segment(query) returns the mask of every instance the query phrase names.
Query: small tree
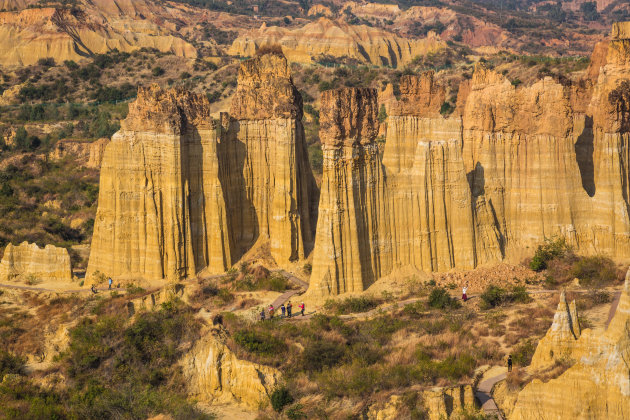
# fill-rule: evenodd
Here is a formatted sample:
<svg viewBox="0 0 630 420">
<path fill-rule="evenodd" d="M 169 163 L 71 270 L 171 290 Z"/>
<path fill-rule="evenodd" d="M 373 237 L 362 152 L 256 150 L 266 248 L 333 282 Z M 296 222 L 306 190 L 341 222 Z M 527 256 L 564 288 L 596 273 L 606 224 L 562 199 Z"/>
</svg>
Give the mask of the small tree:
<svg viewBox="0 0 630 420">
<path fill-rule="evenodd" d="M 287 387 L 283 385 L 275 389 L 271 395 L 271 404 L 273 409 L 277 412 L 281 412 L 284 408 L 286 406 L 292 403 L 294 400 L 289 391 Z"/>
<path fill-rule="evenodd" d="M 378 119 L 381 124 L 386 121 L 386 120 L 388 117 L 388 115 L 384 104 L 381 104 L 380 111 L 379 109 Z"/>
</svg>

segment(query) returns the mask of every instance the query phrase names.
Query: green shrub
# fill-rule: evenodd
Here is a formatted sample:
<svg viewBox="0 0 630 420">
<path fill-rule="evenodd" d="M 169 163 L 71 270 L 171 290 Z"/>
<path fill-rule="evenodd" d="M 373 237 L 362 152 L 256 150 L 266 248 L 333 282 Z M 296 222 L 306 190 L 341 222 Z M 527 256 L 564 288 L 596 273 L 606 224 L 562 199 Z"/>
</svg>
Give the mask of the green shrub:
<svg viewBox="0 0 630 420">
<path fill-rule="evenodd" d="M 381 300 L 370 296 L 362 296 L 358 297 L 348 297 L 343 300 L 327 300 L 324 306 L 326 310 L 332 311 L 337 314 L 361 313 L 369 311 L 377 307 L 381 304 Z"/>
<path fill-rule="evenodd" d="M 482 301 L 482 309 L 487 309 L 499 306 L 504 303 L 507 299 L 507 294 L 506 290 L 497 286 L 493 285 L 489 285 L 480 297 Z"/>
<path fill-rule="evenodd" d="M 536 349 L 536 344 L 533 340 L 529 339 L 521 343 L 513 350 L 512 355 L 513 365 L 528 366 L 531 362 L 531 361 Z"/>
<path fill-rule="evenodd" d="M 617 269 L 615 263 L 608 258 L 601 256 L 592 256 L 590 257 L 583 257 L 573 265 L 571 272 L 573 276 L 579 279 L 582 286 L 593 288 L 603 287 L 612 283 L 617 279 Z"/>
<path fill-rule="evenodd" d="M 239 330 L 234 335 L 234 341 L 241 347 L 247 351 L 253 353 L 263 356 L 273 356 L 285 352 L 286 348 L 285 343 L 279 339 L 267 332 L 251 330 Z"/>
<path fill-rule="evenodd" d="M 270 398 L 272 407 L 276 412 L 281 412 L 284 408 L 286 406 L 292 403 L 294 400 L 286 386 L 280 386 L 273 391 Z"/>
<path fill-rule="evenodd" d="M 152 74 L 154 77 L 158 77 L 163 75 L 165 74 L 165 70 L 162 68 L 158 66 L 157 66 L 152 69 Z"/>
<path fill-rule="evenodd" d="M 303 405 L 298 403 L 293 405 L 285 410 L 286 417 L 290 420 L 299 420 L 308 418 L 306 414 L 302 411 L 303 407 Z"/>
<path fill-rule="evenodd" d="M 461 306 L 460 302 L 455 298 L 451 297 L 447 290 L 441 287 L 437 287 L 432 290 L 429 296 L 428 304 L 430 308 L 441 309 L 455 309 Z"/>
<path fill-rule="evenodd" d="M 570 249 L 563 237 L 555 240 L 546 239 L 544 243 L 538 246 L 530 264 L 531 269 L 538 272 L 547 268 L 547 263 L 552 259 L 563 256 Z"/>
<path fill-rule="evenodd" d="M 345 348 L 339 343 L 328 341 L 315 341 L 309 343 L 305 348 L 301 356 L 301 367 L 308 371 L 320 371 L 324 368 L 332 367 L 342 362 L 346 354 Z"/>
<path fill-rule="evenodd" d="M 519 303 L 530 303 L 532 300 L 524 286 L 515 286 L 509 291 L 506 290 L 495 285 L 489 285 L 481 295 L 481 309 L 488 309 L 503 305 L 504 304 L 516 302 Z"/>
<path fill-rule="evenodd" d="M 7 374 L 23 374 L 25 365 L 25 359 L 0 349 L 0 378 L 2 378 Z"/>
</svg>

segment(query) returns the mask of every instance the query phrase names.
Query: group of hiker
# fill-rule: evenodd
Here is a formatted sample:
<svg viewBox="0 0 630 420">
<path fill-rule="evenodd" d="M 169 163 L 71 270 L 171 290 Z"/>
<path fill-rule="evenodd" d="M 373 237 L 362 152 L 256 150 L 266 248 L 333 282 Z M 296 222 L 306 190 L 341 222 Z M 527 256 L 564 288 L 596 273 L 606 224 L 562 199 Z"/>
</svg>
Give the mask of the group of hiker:
<svg viewBox="0 0 630 420">
<path fill-rule="evenodd" d="M 286 317 L 291 318 L 293 315 L 292 309 L 293 307 L 292 303 L 289 301 L 285 307 L 284 303 L 280 306 L 281 318 L 285 318 Z M 260 313 L 260 320 L 263 321 L 267 318 L 267 312 L 269 316 L 269 319 L 273 319 L 275 314 L 276 309 L 274 307 L 272 303 L 267 309 L 263 308 Z M 300 310 L 301 317 L 305 315 L 305 304 L 302 302 L 298 307 Z"/>
<path fill-rule="evenodd" d="M 113 281 L 111 277 L 109 277 L 108 280 L 108 290 L 110 290 L 112 289 Z M 93 285 L 92 283 L 91 288 L 90 288 L 93 294 L 97 294 L 98 292 L 94 283 Z"/>
</svg>

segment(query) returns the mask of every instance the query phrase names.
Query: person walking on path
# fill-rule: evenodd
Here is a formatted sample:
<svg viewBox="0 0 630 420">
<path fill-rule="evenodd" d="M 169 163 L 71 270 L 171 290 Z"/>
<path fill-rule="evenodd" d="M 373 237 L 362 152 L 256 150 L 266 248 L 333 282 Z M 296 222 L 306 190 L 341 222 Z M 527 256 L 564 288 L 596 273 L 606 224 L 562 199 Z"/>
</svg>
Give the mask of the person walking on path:
<svg viewBox="0 0 630 420">
<path fill-rule="evenodd" d="M 304 316 L 305 312 L 305 306 L 303 302 L 299 305 L 299 307 L 301 311 L 301 315 Z"/>
<path fill-rule="evenodd" d="M 507 361 L 508 371 L 509 372 L 513 371 L 512 370 L 512 358 L 511 353 L 508 357 Z"/>
<path fill-rule="evenodd" d="M 467 301 L 467 297 L 468 283 L 466 283 L 462 290 L 463 294 L 462 295 L 462 299 L 465 303 Z"/>
<path fill-rule="evenodd" d="M 270 305 L 269 307 L 269 311 L 270 319 L 273 319 L 274 315 L 274 310 L 275 312 L 273 305 Z"/>
<path fill-rule="evenodd" d="M 287 311 L 287 315 L 290 319 L 292 316 L 292 305 L 290 301 L 289 301 L 286 307 Z"/>
<path fill-rule="evenodd" d="M 265 309 L 263 308 L 260 313 L 260 319 L 261 321 L 265 321 L 266 318 Z"/>
<path fill-rule="evenodd" d="M 111 277 L 109 277 L 108 280 L 108 289 L 110 289 L 111 291 L 112 285 L 113 282 Z"/>
<path fill-rule="evenodd" d="M 91 285 L 91 290 L 93 294 L 97 294 L 97 291 L 94 284 Z"/>
<path fill-rule="evenodd" d="M 284 318 L 285 316 L 286 308 L 284 304 L 285 303 L 283 303 L 280 308 L 281 310 L 281 317 Z"/>
</svg>

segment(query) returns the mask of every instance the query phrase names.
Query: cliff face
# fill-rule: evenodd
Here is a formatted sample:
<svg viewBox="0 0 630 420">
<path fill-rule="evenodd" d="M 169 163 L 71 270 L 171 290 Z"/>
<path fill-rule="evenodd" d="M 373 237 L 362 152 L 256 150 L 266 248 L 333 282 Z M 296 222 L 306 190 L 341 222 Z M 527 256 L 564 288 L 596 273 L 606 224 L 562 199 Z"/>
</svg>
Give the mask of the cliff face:
<svg viewBox="0 0 630 420">
<path fill-rule="evenodd" d="M 377 92 L 373 89 L 346 88 L 322 93 L 320 116 L 320 138 L 322 142 L 324 159 L 318 222 L 309 294 L 324 295 L 362 291 L 374 281 L 391 269 L 388 221 L 386 217 L 387 203 L 384 178 L 375 139 L 378 132 L 377 103 Z"/>
<path fill-rule="evenodd" d="M 515 408 L 509 420 L 548 419 L 568 418 L 577 419 L 626 419 L 630 410 L 630 327 L 630 275 L 627 275 L 622 295 L 613 319 L 604 333 L 585 329 L 573 347 L 571 356 L 576 363 L 557 378 L 544 383 L 539 380 L 534 380 L 519 393 Z"/>
<path fill-rule="evenodd" d="M 367 64 L 401 67 L 407 64 L 417 56 L 438 51 L 446 47 L 446 43 L 441 40 L 433 33 L 422 39 L 410 39 L 402 38 L 384 30 L 363 25 L 351 25 L 341 20 L 331 20 L 327 18 L 322 18 L 297 29 L 263 26 L 259 29 L 236 39 L 230 48 L 229 53 L 233 55 L 248 56 L 253 56 L 258 48 L 265 45 L 278 44 L 282 46 L 283 52 L 290 61 L 302 63 L 311 63 L 327 56 L 352 58 Z"/>
<path fill-rule="evenodd" d="M 233 109 L 237 119 L 224 114 L 220 125 L 211 119 L 207 98 L 181 90 L 163 90 L 156 86 L 141 89 L 126 118 L 106 149 L 102 162 L 99 201 L 87 275 L 99 271 L 109 276 L 153 279 L 169 278 L 174 279 L 195 275 L 198 271 L 223 272 L 259 240 L 269 240 L 272 256 L 280 264 L 304 257 L 312 247 L 317 191 L 306 155 L 303 130 L 299 119 L 302 111 L 301 99 L 291 80 L 285 58 L 267 55 L 242 64 Z"/>
<path fill-rule="evenodd" d="M 411 265 L 428 271 L 449 269 L 454 267 L 471 268 L 481 262 L 501 258 L 497 231 L 482 196 L 473 201 L 465 171 L 461 150 L 461 125 L 457 119 L 444 119 L 439 113 L 445 92 L 434 85 L 432 72 L 418 78 L 410 77 L 402 79 L 401 101 L 391 105 L 385 152 L 381 163 L 375 141 L 378 125 L 374 113 L 377 108 L 376 93 L 370 90 L 345 89 L 323 93 L 320 115 L 321 137 L 324 148 L 324 168 L 310 294 L 318 296 L 363 290 L 380 277 L 390 273 L 393 268 Z"/>
<path fill-rule="evenodd" d="M 186 356 L 182 360 L 183 372 L 188 381 L 190 394 L 201 401 L 217 403 L 239 402 L 253 409 L 258 409 L 260 404 L 267 402 L 272 391 L 280 377 L 280 372 L 274 368 L 238 359 L 234 353 L 225 345 L 225 332 L 213 330 L 200 339 Z"/>
<path fill-rule="evenodd" d="M 0 280 L 4 281 L 32 276 L 41 281 L 72 281 L 71 261 L 67 249 L 48 245 L 43 249 L 38 247 L 35 243 L 31 244 L 24 242 L 18 246 L 7 244 L 0 265 Z"/>
<path fill-rule="evenodd" d="M 0 59 L 4 66 L 27 65 L 35 64 L 40 58 L 54 57 L 57 62 L 68 60 L 79 60 L 86 56 L 104 53 L 113 49 L 121 51 L 131 51 L 143 48 L 155 48 L 161 51 L 187 57 L 197 57 L 197 51 L 193 46 L 179 37 L 176 26 L 185 20 L 185 14 L 181 13 L 175 8 L 166 8 L 143 0 L 131 2 L 127 0 L 122 1 L 100 0 L 94 1 L 80 0 L 72 11 L 64 8 L 33 8 L 0 13 L 0 46 Z M 26 1 L 16 3 L 2 10 L 10 10 L 14 7 L 22 8 L 27 6 Z"/>
<path fill-rule="evenodd" d="M 225 202 L 218 176 L 217 134 L 209 113 L 207 98 L 179 90 L 165 91 L 156 86 L 139 89 L 137 100 L 131 104 L 128 116 L 106 149 L 102 162 L 99 198 L 88 268 L 88 276 L 97 270 L 109 276 L 133 276 L 158 279 L 166 277 L 174 279 L 195 274 L 197 269 L 208 267 L 212 270 L 225 270 L 231 263 Z"/>
<path fill-rule="evenodd" d="M 434 79 L 432 73 L 401 78 L 399 101 L 386 91 L 380 96 L 386 101 L 388 114 L 386 141 L 382 162 L 374 162 L 367 151 L 377 147 L 368 136 L 357 143 L 351 131 L 345 130 L 345 120 L 330 115 L 351 115 L 350 121 L 362 121 L 371 106 L 353 109 L 352 100 L 324 95 L 322 99 L 322 132 L 325 160 L 320 215 L 330 210 L 339 217 L 335 223 L 322 216 L 316 240 L 312 293 L 325 295 L 360 289 L 397 267 L 409 265 L 428 271 L 468 268 L 505 258 L 520 258 L 547 238 L 558 236 L 585 253 L 603 253 L 619 259 L 630 257 L 629 177 L 630 81 L 630 40 L 624 38 L 625 25 L 616 25 L 604 59 L 594 60 L 604 64 L 584 82 L 563 84 L 548 77 L 530 86 L 516 88 L 504 76 L 478 65 L 472 79 L 460 85 L 456 111 L 448 119 L 439 114 L 447 92 Z M 365 237 L 335 234 L 334 229 L 350 229 L 346 226 L 369 226 Z M 371 207 L 347 201 L 358 192 L 364 197 L 376 196 L 378 205 Z M 349 177 L 343 172 L 355 167 L 368 172 L 362 177 Z M 319 258 L 335 259 L 334 270 Z M 350 213 L 358 222 L 347 222 Z M 361 257 L 349 257 L 354 252 Z"/>
<path fill-rule="evenodd" d="M 305 258 L 312 249 L 314 230 L 316 224 L 318 191 L 308 160 L 302 122 L 302 99 L 292 81 L 288 65 L 285 57 L 269 54 L 242 63 L 239 72 L 237 90 L 233 99 L 230 115 L 222 114 L 223 138 L 219 146 L 222 157 L 220 164 L 223 176 L 236 255 L 240 258 L 258 239 L 269 239 L 272 256 L 280 263 Z"/>
</svg>

